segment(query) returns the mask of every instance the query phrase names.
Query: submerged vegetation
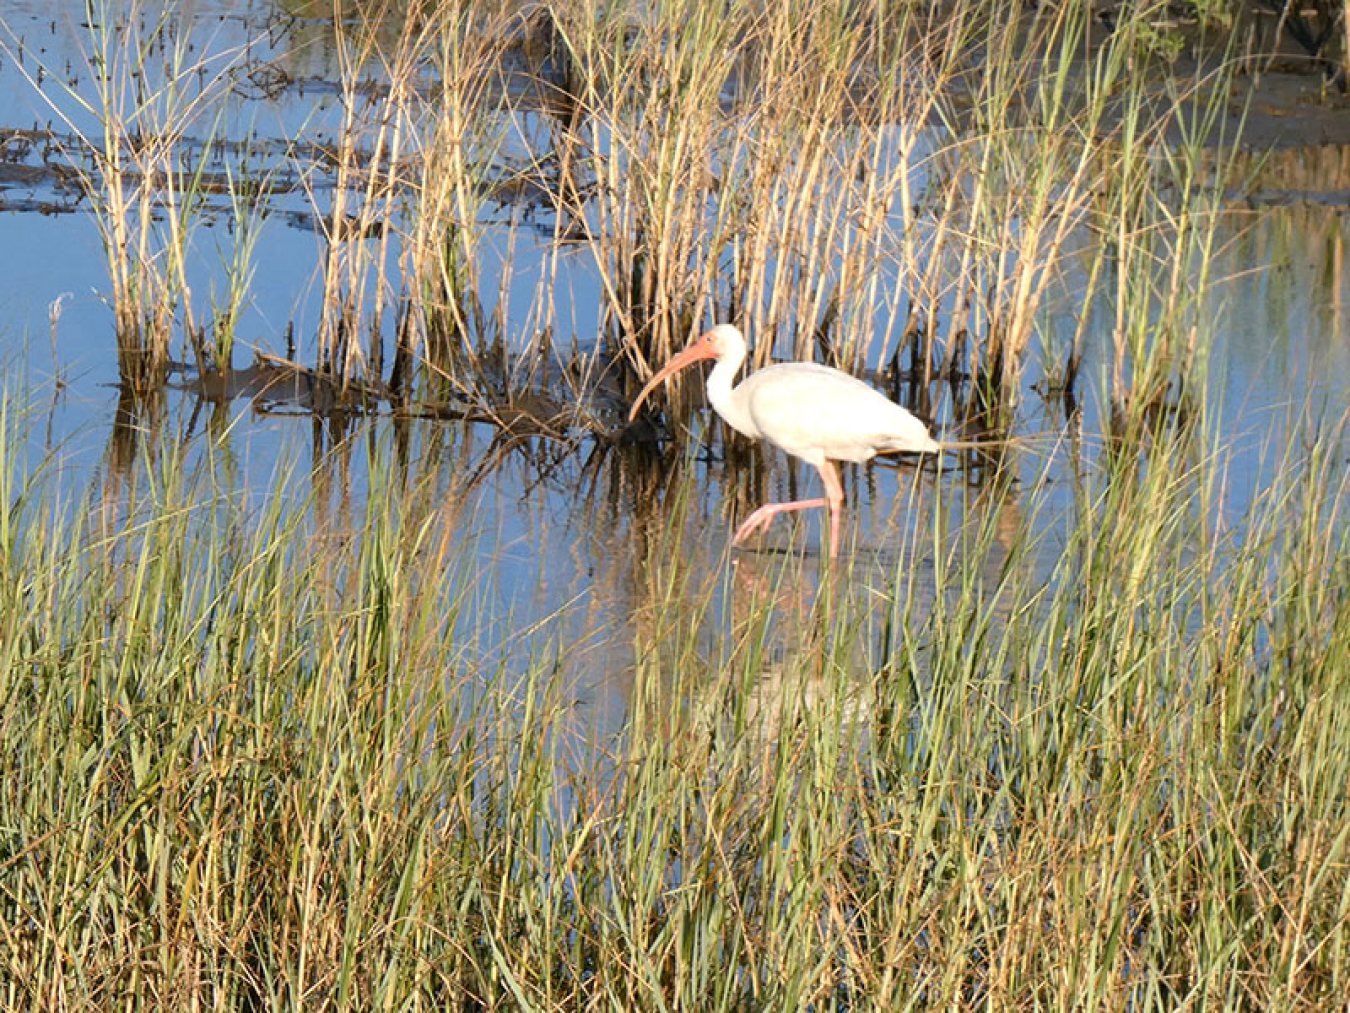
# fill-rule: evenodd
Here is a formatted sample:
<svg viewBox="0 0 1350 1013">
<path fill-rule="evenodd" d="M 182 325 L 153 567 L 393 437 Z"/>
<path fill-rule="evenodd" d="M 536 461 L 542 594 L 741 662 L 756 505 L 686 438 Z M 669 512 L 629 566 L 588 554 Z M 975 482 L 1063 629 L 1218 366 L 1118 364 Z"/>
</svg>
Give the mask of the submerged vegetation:
<svg viewBox="0 0 1350 1013">
<path fill-rule="evenodd" d="M 363 4 L 316 22 L 337 57 L 331 119 L 278 142 L 238 133 L 240 94 L 300 87 L 283 59 L 188 47 L 177 12 L 90 0 L 84 67 L 44 77 L 12 33 L 0 45 L 45 96 L 104 248 L 123 397 L 103 472 L 83 490 L 56 453 L 32 457 L 30 396 L 9 390 L 0 407 L 0 1007 L 91 1009 L 523 1009 L 1328 1008 L 1350 992 L 1350 573 L 1345 414 L 1298 407 L 1240 478 L 1209 369 L 1227 189 L 1243 171 L 1232 77 L 1260 55 L 1215 2 L 1185 69 L 1146 73 L 1175 53 L 1163 3 L 1129 5 L 1107 27 L 1081 4 L 951 3 Z M 879 549 L 861 535 L 834 571 L 794 552 L 730 553 L 710 534 L 769 478 L 731 441 L 723 462 L 690 446 L 661 456 L 646 421 L 620 432 L 624 393 L 704 322 L 732 318 L 760 339 L 755 354 L 819 358 L 875 377 L 954 426 L 1014 431 L 1034 389 L 1061 431 L 974 461 L 965 484 L 940 470 L 914 471 Z M 551 538 L 622 589 L 602 619 L 571 605 L 524 617 L 483 565 L 506 540 L 478 481 L 493 462 L 522 447 L 531 459 L 527 496 L 564 469 L 582 491 L 585 538 L 539 526 L 523 536 L 540 585 Z M 186 441 L 163 440 L 166 381 L 188 370 L 208 401 L 302 387 L 315 416 L 378 415 L 352 439 L 336 424 L 307 476 L 284 464 L 265 488 L 239 492 L 227 417 Z M 255 252 L 281 218 L 313 227 L 321 311 L 298 345 L 246 367 L 234 361 Z M 220 214 L 232 222 L 221 289 L 189 283 L 201 222 Z M 558 280 L 581 260 L 594 277 L 596 335 Z M 526 286 L 515 248 L 525 234 L 544 251 Z M 470 447 L 473 420 L 497 427 L 487 450 Z M 862 500 L 875 472 L 853 470 L 849 495 Z M 598 717 L 600 682 L 619 715 Z M 726 502 L 699 498 L 716 476 Z"/>
</svg>

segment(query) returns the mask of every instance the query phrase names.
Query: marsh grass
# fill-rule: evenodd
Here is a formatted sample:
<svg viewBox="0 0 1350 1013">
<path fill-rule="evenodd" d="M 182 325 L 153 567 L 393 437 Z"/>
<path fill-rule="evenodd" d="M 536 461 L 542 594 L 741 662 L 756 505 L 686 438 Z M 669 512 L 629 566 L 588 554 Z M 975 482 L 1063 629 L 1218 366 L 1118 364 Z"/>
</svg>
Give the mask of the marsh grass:
<svg viewBox="0 0 1350 1013">
<path fill-rule="evenodd" d="M 658 521 L 632 542 L 632 661 L 618 725 L 588 724 L 567 673 L 584 664 L 566 609 L 526 624 L 485 593 L 473 504 L 385 466 L 391 455 L 371 448 L 369 493 L 335 516 L 280 493 L 246 500 L 229 493 L 212 455 L 141 451 L 134 481 L 72 498 L 57 471 L 22 464 L 23 401 L 9 397 L 0 413 L 0 763 L 0 895 L 5 1005 L 74 1008 L 436 1008 L 507 1004 L 525 1008 L 922 1008 L 967 1005 L 1133 1008 L 1324 1008 L 1345 993 L 1350 956 L 1347 671 L 1350 661 L 1344 419 L 1297 418 L 1272 475 L 1241 518 L 1218 521 L 1230 451 L 1200 424 L 1149 431 L 1134 454 L 1085 455 L 1068 509 L 1057 513 L 1015 486 L 959 511 L 960 484 L 933 483 L 914 539 L 878 566 L 861 553 L 833 580 L 792 552 L 710 565 L 685 540 L 707 537 L 692 472 L 670 486 Z M 1023 523 L 1009 527 L 997 506 L 1019 496 Z"/>
<path fill-rule="evenodd" d="M 1222 50 L 1164 88 L 1147 74 L 1161 4 L 1136 5 L 1106 34 L 1075 4 L 1038 11 L 980 0 L 841 8 L 817 1 L 727 10 L 694 1 L 634 11 L 577 0 L 544 8 L 382 2 L 336 12 L 326 35 L 338 101 L 322 145 L 287 138 L 285 165 L 259 165 L 224 174 L 228 209 L 242 225 L 223 259 L 227 294 L 208 328 L 187 284 L 204 164 L 212 152 L 250 151 L 249 139 L 218 137 L 237 80 L 256 68 L 255 52 L 204 49 L 176 17 L 100 1 L 88 5 L 86 86 L 43 92 L 76 137 L 107 256 L 121 361 L 133 387 L 146 390 L 161 378 L 176 333 L 206 368 L 225 368 L 269 194 L 249 181 L 286 177 L 310 204 L 319 234 L 315 370 L 342 386 L 388 387 L 406 404 L 419 371 L 432 401 L 482 388 L 492 346 L 553 348 L 570 338 L 605 362 L 622 360 L 641 376 L 710 319 L 736 319 L 755 339 L 758 364 L 777 356 L 821 359 L 853 369 L 884 367 L 926 389 L 942 378 L 959 393 L 958 412 L 1006 428 L 1029 366 L 1072 386 L 1083 357 L 1083 335 L 1062 349 L 1041 330 L 1047 303 L 1155 301 L 1165 313 L 1213 224 L 1207 215 L 1224 180 L 1195 169 L 1226 101 L 1233 65 Z M 1158 380 L 1134 383 L 1123 363 L 1145 357 L 1173 381 L 1188 365 L 1168 334 L 1132 331 L 1116 320 L 1114 395 L 1121 404 L 1150 405 Z M 528 310 L 512 292 L 520 229 L 492 218 L 510 203 L 554 216 L 540 281 Z M 602 336 L 576 332 L 576 310 L 554 297 L 558 279 L 582 257 L 592 262 Z"/>
<path fill-rule="evenodd" d="M 189 281 L 193 241 L 199 222 L 205 172 L 219 120 L 219 103 L 229 95 L 237 51 L 200 53 L 182 14 L 138 2 L 119 4 L 90 0 L 84 6 L 76 48 L 79 64 L 60 72 L 25 54 L 23 42 L 5 25 L 0 46 L 68 133 L 51 139 L 65 150 L 73 175 L 90 202 L 108 270 L 107 300 L 112 312 L 119 375 L 126 386 L 140 396 L 162 390 L 176 339 L 193 349 L 204 369 L 206 323 L 199 318 Z"/>
<path fill-rule="evenodd" d="M 973 380 L 985 408 L 1015 400 L 1043 306 L 1071 271 L 1067 251 L 1093 233 L 1112 276 L 1134 277 L 1131 258 L 1170 264 L 1174 258 L 1150 248 L 1195 198 L 1195 180 L 1151 153 L 1186 120 L 1203 121 L 1169 142 L 1193 159 L 1226 95 L 1226 64 L 1202 71 L 1170 97 L 1153 94 L 1139 79 L 1139 29 L 1152 13 L 1147 9 L 1104 40 L 1093 40 L 1086 13 L 1075 4 L 1034 15 L 1015 5 L 954 4 L 839 12 L 818 4 L 731 13 L 708 22 L 701 8 L 666 7 L 644 15 L 563 6 L 558 17 L 582 109 L 578 164 L 594 173 L 594 253 L 621 347 L 638 361 L 664 358 L 705 318 L 736 318 L 760 339 L 756 357 L 822 358 L 851 368 L 909 357 L 916 377 Z M 1100 262 L 1067 298 L 1087 303 L 1102 296 Z M 1130 388 L 1124 375 L 1116 377 L 1122 399 Z"/>
<path fill-rule="evenodd" d="M 1142 41 L 1126 28 L 1088 50 L 1077 4 L 1031 20 L 1018 5 L 745 7 L 663 4 L 639 14 L 575 2 L 521 20 L 475 6 L 339 24 L 347 114 L 331 153 L 341 193 L 324 211 L 322 366 L 338 378 L 383 375 L 382 334 L 448 392 L 471 390 L 505 318 L 482 290 L 480 218 L 493 185 L 531 179 L 558 201 L 555 258 L 576 247 L 595 262 L 613 353 L 649 366 L 711 314 L 736 316 L 774 349 L 855 365 L 907 356 L 917 377 L 966 379 L 997 412 L 1034 349 L 1055 366 L 1082 354 L 1082 327 L 1061 347 L 1040 330 L 1046 303 L 1066 288 L 1086 302 L 1110 294 L 1114 328 L 1095 384 L 1110 428 L 1103 443 L 1070 434 L 1063 495 L 996 470 L 977 491 L 939 475 L 912 483 L 913 532 L 883 554 L 859 545 L 834 576 L 799 551 L 707 555 L 710 527 L 731 520 L 699 495 L 715 465 L 614 446 L 585 501 L 601 535 L 552 532 L 622 590 L 607 690 L 624 704 L 613 725 L 589 719 L 573 675 L 596 659 L 571 607 L 525 618 L 490 592 L 500 544 L 466 455 L 433 426 L 420 469 L 402 442 L 352 437 L 308 477 L 281 470 L 259 497 L 242 496 L 217 430 L 189 444 L 115 434 L 106 480 L 81 493 L 55 461 L 28 460 L 24 397 L 0 400 L 0 996 L 8 1008 L 1006 1008 L 1328 1008 L 1350 991 L 1350 681 L 1345 419 L 1295 416 L 1242 514 L 1232 515 L 1233 451 L 1206 383 L 1218 208 L 1196 160 L 1215 106 L 1139 90 Z M 520 32 L 542 32 L 541 61 L 562 64 L 550 128 L 527 128 L 492 72 Z M 159 295 L 182 291 L 174 255 L 150 256 Z M 513 143 L 529 148 L 524 170 L 491 172 Z M 537 330 L 562 329 L 552 303 L 541 299 Z M 357 78 L 382 66 L 381 102 Z"/>
</svg>

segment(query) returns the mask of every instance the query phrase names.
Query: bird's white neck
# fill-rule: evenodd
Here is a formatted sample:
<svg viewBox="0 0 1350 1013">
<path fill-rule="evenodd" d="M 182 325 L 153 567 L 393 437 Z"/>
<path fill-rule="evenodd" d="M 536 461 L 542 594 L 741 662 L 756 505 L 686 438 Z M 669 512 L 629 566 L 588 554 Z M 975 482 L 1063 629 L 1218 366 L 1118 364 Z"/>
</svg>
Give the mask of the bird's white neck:
<svg viewBox="0 0 1350 1013">
<path fill-rule="evenodd" d="M 733 428 L 745 435 L 757 437 L 759 433 L 751 418 L 743 398 L 737 397 L 734 387 L 734 380 L 747 354 L 744 346 L 730 349 L 718 359 L 706 382 L 707 395 L 715 411 Z"/>
</svg>

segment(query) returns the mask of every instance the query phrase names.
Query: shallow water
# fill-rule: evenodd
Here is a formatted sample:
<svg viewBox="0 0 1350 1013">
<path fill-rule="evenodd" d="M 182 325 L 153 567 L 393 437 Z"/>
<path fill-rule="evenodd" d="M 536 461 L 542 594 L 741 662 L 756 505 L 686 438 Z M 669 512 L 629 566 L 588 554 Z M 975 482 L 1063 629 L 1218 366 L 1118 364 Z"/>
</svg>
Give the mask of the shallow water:
<svg viewBox="0 0 1350 1013">
<path fill-rule="evenodd" d="M 563 640 L 581 725 L 601 731 L 621 726 L 636 669 L 634 644 L 649 621 L 661 525 L 683 496 L 690 570 L 703 573 L 725 623 L 733 623 L 738 599 L 765 592 L 781 602 L 767 666 L 797 650 L 819 572 L 820 519 L 776 526 L 751 550 L 728 553 L 729 532 L 754 502 L 813 490 L 816 476 L 772 453 L 761 456 L 725 444 L 705 411 L 691 422 L 710 438 L 666 448 L 601 448 L 591 436 L 501 442 L 494 426 L 475 422 L 353 419 L 339 432 L 306 412 L 251 403 L 203 404 L 189 389 L 170 392 L 161 416 L 121 427 L 106 267 L 88 205 L 28 134 L 15 133 L 5 148 L 8 171 L 0 179 L 0 351 L 10 393 L 31 404 L 27 442 L 31 462 L 54 456 L 71 487 L 112 489 L 127 468 L 129 444 L 184 444 L 191 459 L 205 461 L 227 494 L 255 501 L 278 493 L 277 475 L 322 526 L 359 527 L 368 474 L 404 457 L 408 476 L 438 490 L 454 543 L 475 559 L 482 604 L 472 619 L 477 637 L 521 672 Z M 1350 217 L 1342 206 L 1301 198 L 1247 203 L 1236 194 L 1225 220 L 1202 343 L 1208 344 L 1206 441 L 1226 456 L 1227 477 L 1218 507 L 1223 523 L 1237 524 L 1291 441 L 1342 415 L 1350 398 Z M 1046 341 L 1067 341 L 1081 313 L 1090 314 L 1079 418 L 1069 423 L 1058 400 L 1041 398 L 1039 373 L 1029 369 L 1016 431 L 1025 444 L 1009 452 L 1016 482 L 994 494 L 970 461 L 847 470 L 847 534 L 861 595 L 911 581 L 916 608 L 937 594 L 934 557 L 951 552 L 997 579 L 1019 537 L 1035 546 L 1017 565 L 1044 568 L 1058 553 L 1077 485 L 1100 457 L 1111 308 L 1075 304 L 1076 278 L 1066 277 L 1062 301 L 1044 310 Z M 194 6 L 195 38 L 240 63 L 239 87 L 231 94 L 225 135 L 259 143 L 325 138 L 336 117 L 331 26 L 294 5 L 224 1 Z M 597 347 L 601 298 L 593 263 L 582 251 L 551 258 L 551 222 L 528 200 L 490 203 L 481 285 L 489 314 L 500 309 L 507 336 L 538 332 L 540 291 L 550 292 L 559 349 Z M 246 346 L 285 356 L 288 328 L 296 335 L 298 360 L 312 362 L 323 242 L 310 223 L 331 197 L 320 185 L 279 195 L 262 224 L 241 332 Z M 83 66 L 78 8 L 52 14 L 45 4 L 15 2 L 4 15 L 9 50 L 0 61 L 0 91 L 10 103 L 1 126 L 26 132 L 53 119 L 19 71 Z M 1294 150 L 1278 154 L 1252 182 L 1249 194 L 1316 193 L 1350 187 L 1350 160 L 1341 149 Z M 233 230 L 226 206 L 208 203 L 193 238 L 192 288 L 198 300 L 223 291 Z M 984 525 L 997 537 L 962 557 L 961 545 Z M 43 87 L 63 109 L 71 109 L 49 72 Z M 284 72 L 285 83 L 263 87 L 268 70 Z M 72 128 L 89 129 L 89 122 L 72 112 Z M 243 366 L 252 352 L 241 346 L 234 361 Z"/>
</svg>

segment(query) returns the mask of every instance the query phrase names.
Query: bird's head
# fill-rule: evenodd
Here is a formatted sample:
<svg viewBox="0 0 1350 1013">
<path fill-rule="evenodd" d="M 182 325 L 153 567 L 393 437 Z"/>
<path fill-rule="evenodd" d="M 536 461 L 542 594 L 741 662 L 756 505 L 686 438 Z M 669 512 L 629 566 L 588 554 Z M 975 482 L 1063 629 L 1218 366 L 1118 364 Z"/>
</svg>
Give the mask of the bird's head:
<svg viewBox="0 0 1350 1013">
<path fill-rule="evenodd" d="M 630 411 L 629 420 L 635 419 L 640 407 L 652 390 L 677 372 L 697 362 L 709 359 L 718 360 L 731 359 L 738 362 L 745 357 L 746 350 L 745 339 L 737 328 L 730 324 L 720 324 L 707 331 L 667 362 L 644 387 L 635 400 Z"/>
<path fill-rule="evenodd" d="M 735 356 L 744 357 L 747 348 L 745 339 L 738 328 L 730 324 L 718 324 L 702 335 L 690 347 L 691 349 L 700 345 L 706 345 L 711 352 L 711 357 L 718 359 Z"/>
</svg>

